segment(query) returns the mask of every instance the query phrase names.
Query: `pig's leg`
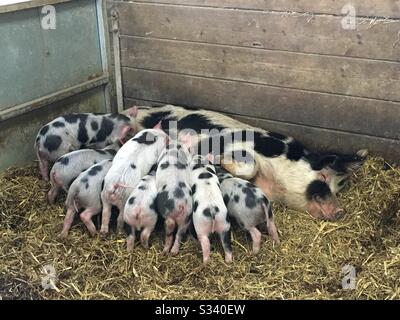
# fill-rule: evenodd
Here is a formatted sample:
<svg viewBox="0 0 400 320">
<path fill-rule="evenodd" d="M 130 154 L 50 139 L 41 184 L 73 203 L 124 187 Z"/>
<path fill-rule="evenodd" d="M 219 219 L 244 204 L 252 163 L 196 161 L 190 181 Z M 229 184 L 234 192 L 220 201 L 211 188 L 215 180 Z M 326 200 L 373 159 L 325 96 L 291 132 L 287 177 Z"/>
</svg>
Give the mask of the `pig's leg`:
<svg viewBox="0 0 400 320">
<path fill-rule="evenodd" d="M 37 155 L 37 157 L 39 161 L 39 167 L 42 178 L 46 181 L 49 181 L 49 162 L 38 150 Z"/>
<path fill-rule="evenodd" d="M 147 249 L 149 248 L 149 238 L 154 228 L 149 227 L 145 227 L 142 231 L 140 236 L 140 240 L 143 247 Z"/>
<path fill-rule="evenodd" d="M 119 232 L 123 232 L 124 222 L 124 205 L 118 204 L 119 214 L 117 220 L 117 231 Z"/>
<path fill-rule="evenodd" d="M 225 259 L 226 263 L 230 263 L 233 261 L 232 254 L 232 250 L 231 239 L 230 230 L 228 229 L 219 233 L 220 238 L 225 254 Z"/>
<path fill-rule="evenodd" d="M 273 241 L 277 244 L 281 243 L 280 242 L 277 230 L 275 223 L 273 219 L 269 219 L 268 221 L 267 219 L 267 229 L 270 236 L 272 237 Z"/>
<path fill-rule="evenodd" d="M 173 243 L 173 235 L 175 227 L 175 221 L 172 219 L 168 217 L 165 220 L 165 230 L 166 234 L 165 245 L 163 251 L 163 253 L 168 253 Z"/>
<path fill-rule="evenodd" d="M 48 200 L 50 204 L 54 204 L 57 197 L 59 193 L 60 189 L 58 186 L 52 185 L 48 193 Z"/>
<path fill-rule="evenodd" d="M 108 233 L 109 229 L 109 225 L 112 209 L 112 204 L 109 200 L 108 197 L 108 193 L 104 189 L 101 194 L 102 206 L 103 206 L 102 215 L 102 222 L 100 230 L 100 234 L 104 235 Z"/>
<path fill-rule="evenodd" d="M 136 231 L 134 226 L 131 226 L 131 232 L 129 236 L 128 235 L 126 242 L 127 240 L 127 249 L 128 251 L 132 251 L 134 247 L 135 243 L 135 233 Z"/>
<path fill-rule="evenodd" d="M 253 245 L 252 244 L 253 253 L 256 254 L 259 252 L 261 243 L 261 233 L 256 227 L 252 227 L 248 229 L 252 239 Z"/>
<path fill-rule="evenodd" d="M 89 232 L 92 237 L 96 235 L 96 228 L 93 222 L 92 221 L 92 217 L 98 213 L 99 212 L 95 209 L 87 208 L 80 214 L 80 218 L 82 221 L 86 226 Z"/>
<path fill-rule="evenodd" d="M 66 238 L 68 236 L 68 232 L 72 224 L 76 212 L 74 208 L 68 208 L 67 210 L 66 217 L 65 217 L 62 231 L 60 235 L 62 238 Z"/>
<path fill-rule="evenodd" d="M 104 235 L 108 233 L 109 229 L 109 224 L 111 213 L 111 205 L 107 200 L 103 201 L 102 222 L 100 233 Z"/>
<path fill-rule="evenodd" d="M 207 234 L 198 235 L 198 239 L 200 243 L 202 249 L 203 259 L 203 265 L 205 265 L 208 263 L 210 256 L 210 242 Z"/>
<path fill-rule="evenodd" d="M 174 255 L 178 254 L 180 246 L 180 242 L 185 235 L 187 231 L 189 224 L 183 224 L 180 226 L 178 226 L 178 228 L 174 244 L 171 250 L 171 253 Z"/>
</svg>

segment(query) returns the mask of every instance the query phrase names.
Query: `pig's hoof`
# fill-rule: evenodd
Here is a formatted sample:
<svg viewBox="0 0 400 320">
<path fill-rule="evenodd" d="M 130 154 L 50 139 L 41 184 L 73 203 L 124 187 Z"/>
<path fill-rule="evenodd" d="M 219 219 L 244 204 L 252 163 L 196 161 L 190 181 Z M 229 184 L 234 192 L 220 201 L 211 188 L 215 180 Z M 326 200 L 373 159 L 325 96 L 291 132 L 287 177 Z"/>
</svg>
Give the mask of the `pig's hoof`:
<svg viewBox="0 0 400 320">
<path fill-rule="evenodd" d="M 174 256 L 178 255 L 179 251 L 179 249 L 174 249 L 174 247 L 170 252 L 172 253 L 170 254 Z"/>
<path fill-rule="evenodd" d="M 233 261 L 232 255 L 227 256 L 225 257 L 225 261 L 227 264 L 231 264 Z"/>
<path fill-rule="evenodd" d="M 369 153 L 367 149 L 362 149 L 358 151 L 357 151 L 356 155 L 362 158 L 366 158 L 367 157 Z"/>
<path fill-rule="evenodd" d="M 253 255 L 257 255 L 259 253 L 260 249 L 260 247 L 254 247 L 256 248 L 253 247 L 252 253 Z"/>
<path fill-rule="evenodd" d="M 68 236 L 68 232 L 63 231 L 63 232 L 60 233 L 59 236 L 61 239 L 66 239 Z"/>
<path fill-rule="evenodd" d="M 105 228 L 100 230 L 100 235 L 104 237 L 105 236 L 108 234 L 108 229 Z"/>
</svg>

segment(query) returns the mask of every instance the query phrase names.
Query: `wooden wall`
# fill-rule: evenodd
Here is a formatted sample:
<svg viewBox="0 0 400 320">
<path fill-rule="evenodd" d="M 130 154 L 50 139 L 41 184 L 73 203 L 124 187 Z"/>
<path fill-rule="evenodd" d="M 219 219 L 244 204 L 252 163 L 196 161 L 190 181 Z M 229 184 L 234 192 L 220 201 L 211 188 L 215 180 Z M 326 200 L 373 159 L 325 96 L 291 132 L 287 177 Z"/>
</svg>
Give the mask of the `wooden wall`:
<svg viewBox="0 0 400 320">
<path fill-rule="evenodd" d="M 239 119 L 267 129 L 292 135 L 310 147 L 346 152 L 367 148 L 391 161 L 400 162 L 400 0 L 351 0 L 357 14 L 355 31 L 342 29 L 342 7 L 350 2 L 346 0 L 179 0 L 143 0 L 138 1 L 109 1 L 108 7 L 117 11 L 119 18 L 124 99 L 127 105 L 134 103 L 151 104 L 168 103 L 201 107 L 224 112 Z"/>
</svg>

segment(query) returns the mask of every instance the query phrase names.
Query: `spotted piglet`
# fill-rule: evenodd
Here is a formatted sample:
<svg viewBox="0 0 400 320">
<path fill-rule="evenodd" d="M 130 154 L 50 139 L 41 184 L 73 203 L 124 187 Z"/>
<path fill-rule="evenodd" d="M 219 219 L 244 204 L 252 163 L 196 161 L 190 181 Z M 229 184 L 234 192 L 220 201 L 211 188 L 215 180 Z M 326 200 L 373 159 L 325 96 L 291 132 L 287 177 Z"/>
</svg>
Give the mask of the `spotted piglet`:
<svg viewBox="0 0 400 320">
<path fill-rule="evenodd" d="M 228 218 L 227 209 L 224 203 L 223 197 L 221 193 L 219 181 L 213 165 L 209 164 L 207 160 L 202 156 L 198 155 L 194 157 L 191 165 L 192 169 L 192 195 L 194 203 L 193 206 L 193 223 L 197 236 L 202 248 L 203 256 L 203 265 L 207 264 L 210 254 L 210 246 L 209 235 L 215 232 L 219 235 L 225 254 L 225 260 L 228 264 L 232 262 L 232 250 L 230 234 L 230 223 Z"/>
<path fill-rule="evenodd" d="M 105 175 L 106 175 L 112 164 L 112 159 L 104 160 L 92 166 L 80 174 L 71 185 L 69 189 L 66 201 L 66 207 L 67 211 L 61 235 L 62 238 L 66 238 L 76 213 L 83 209 L 85 210 L 80 214 L 80 218 L 84 223 L 89 231 L 90 235 L 93 236 L 96 234 L 96 229 L 91 218 L 101 212 L 102 206 L 100 196 Z"/>
<path fill-rule="evenodd" d="M 44 180 L 48 180 L 49 163 L 72 151 L 84 148 L 103 148 L 118 141 L 122 143 L 136 130 L 133 124 L 137 113 L 137 107 L 126 110 L 127 116 L 119 114 L 95 114 L 91 113 L 71 114 L 58 117 L 41 128 L 36 138 L 34 145 L 39 163 L 41 174 Z"/>
<path fill-rule="evenodd" d="M 58 195 L 61 190 L 68 191 L 69 187 L 79 174 L 93 165 L 101 161 L 108 159 L 113 159 L 113 158 L 120 147 L 118 143 L 116 143 L 100 150 L 91 149 L 85 149 L 73 151 L 57 159 L 50 172 L 50 179 L 51 187 L 48 193 L 48 200 L 50 204 L 53 204 Z"/>
<path fill-rule="evenodd" d="M 124 221 L 123 216 L 125 204 L 130 194 L 138 184 L 143 177 L 148 174 L 157 161 L 162 151 L 165 147 L 169 138 L 161 129 L 147 129 L 140 132 L 122 146 L 114 158 L 112 166 L 104 179 L 104 188 L 101 195 L 103 206 L 102 226 L 100 231 L 103 235 L 108 233 L 112 205 L 117 206 L 120 212 L 117 222 L 118 229 L 122 230 Z"/>
<path fill-rule="evenodd" d="M 142 178 L 137 186 L 130 195 L 124 209 L 124 220 L 131 228 L 131 233 L 127 239 L 127 250 L 129 251 L 133 249 L 135 241 L 135 234 L 136 230 L 141 230 L 140 241 L 145 248 L 148 248 L 148 244 L 149 238 L 156 225 L 158 216 L 156 209 L 156 202 L 157 192 L 155 176 L 155 172 L 154 171 Z"/>
<path fill-rule="evenodd" d="M 250 182 L 233 176 L 225 170 L 220 167 L 217 167 L 217 173 L 220 181 L 223 198 L 228 210 L 228 214 L 236 220 L 240 226 L 247 230 L 251 235 L 253 242 L 253 253 L 256 254 L 260 250 L 261 238 L 261 233 L 256 227 L 262 223 L 266 223 L 267 229 L 270 235 L 275 242 L 279 244 L 279 239 L 273 216 L 271 205 L 262 191 Z"/>
<path fill-rule="evenodd" d="M 178 143 L 171 143 L 166 147 L 164 151 L 160 156 L 158 163 L 156 174 L 157 198 L 157 204 L 158 212 L 165 220 L 165 226 L 166 238 L 163 252 L 166 253 L 170 252 L 175 255 L 179 252 L 180 242 L 187 230 L 190 223 L 190 218 L 192 210 L 192 202 L 190 184 L 191 178 L 191 174 L 189 166 L 191 157 L 186 147 Z M 177 225 L 177 230 L 174 244 L 173 242 L 174 230 Z"/>
</svg>

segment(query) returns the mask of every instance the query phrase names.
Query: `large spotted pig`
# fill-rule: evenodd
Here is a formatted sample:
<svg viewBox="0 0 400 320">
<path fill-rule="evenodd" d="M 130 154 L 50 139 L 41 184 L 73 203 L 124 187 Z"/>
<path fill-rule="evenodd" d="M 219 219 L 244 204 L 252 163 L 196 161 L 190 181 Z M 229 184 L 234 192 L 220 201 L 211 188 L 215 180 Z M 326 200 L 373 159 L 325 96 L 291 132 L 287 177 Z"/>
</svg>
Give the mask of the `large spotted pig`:
<svg viewBox="0 0 400 320">
<path fill-rule="evenodd" d="M 214 142 L 219 142 L 221 146 L 219 150 L 213 150 L 214 155 L 221 155 L 221 164 L 234 175 L 251 181 L 256 185 L 273 201 L 282 201 L 292 207 L 308 211 L 315 217 L 330 219 L 337 219 L 343 212 L 338 206 L 335 194 L 343 188 L 348 181 L 351 170 L 362 164 L 367 154 L 367 150 L 361 150 L 355 155 L 323 154 L 311 152 L 295 139 L 276 133 L 256 128 L 215 112 L 203 110 L 195 110 L 169 105 L 158 107 L 139 107 L 139 111 L 134 123 L 140 128 L 148 128 L 161 121 L 163 130 L 168 130 L 171 122 L 175 122 L 177 130 L 190 129 L 199 134 L 204 130 L 213 130 L 212 134 L 202 134 L 199 138 L 203 144 L 213 145 Z M 224 138 L 234 134 L 245 139 L 230 141 Z M 209 147 L 205 147 L 204 153 L 210 152 Z"/>
<path fill-rule="evenodd" d="M 79 174 L 93 165 L 101 161 L 108 159 L 113 159 L 113 158 L 120 147 L 118 143 L 116 143 L 100 150 L 93 149 L 85 149 L 73 151 L 64 155 L 57 159 L 50 172 L 50 179 L 51 187 L 48 193 L 48 197 L 49 203 L 53 204 L 56 198 L 61 190 L 68 191 L 69 187 Z"/>
<path fill-rule="evenodd" d="M 103 148 L 110 144 L 120 141 L 122 143 L 137 129 L 133 124 L 136 122 L 130 119 L 135 117 L 137 112 L 137 108 L 132 108 L 125 112 L 128 116 L 120 114 L 95 114 L 89 113 L 64 115 L 57 118 L 45 125 L 40 129 L 35 141 L 34 145 L 39 163 L 40 171 L 43 179 L 48 180 L 49 163 L 54 161 L 58 158 L 72 151 L 84 148 Z"/>
<path fill-rule="evenodd" d="M 279 244 L 279 238 L 274 221 L 271 205 L 267 198 L 261 190 L 251 183 L 240 178 L 234 177 L 229 173 L 218 166 L 216 169 L 218 177 L 220 181 L 224 202 L 227 207 L 229 216 L 233 217 L 238 223 L 242 227 L 250 233 L 253 243 L 253 253 L 259 253 L 261 242 L 261 233 L 257 228 L 258 225 L 266 223 L 267 229 L 270 235 L 275 242 Z"/>
<path fill-rule="evenodd" d="M 191 183 L 191 174 L 189 166 L 191 157 L 186 147 L 178 143 L 170 143 L 159 157 L 156 174 L 157 200 L 158 213 L 165 219 L 165 227 L 166 237 L 164 249 L 164 253 L 170 252 L 175 255 L 179 252 L 180 242 L 183 236 L 185 235 L 190 223 L 190 218 L 192 211 L 192 203 L 190 183 Z M 174 244 L 173 241 L 174 229 L 177 225 L 177 230 Z"/>
<path fill-rule="evenodd" d="M 93 236 L 96 234 L 96 228 L 92 221 L 92 217 L 100 213 L 102 206 L 100 196 L 105 175 L 106 175 L 112 164 L 112 160 L 108 159 L 100 162 L 92 166 L 80 174 L 77 178 L 71 185 L 67 195 L 66 204 L 67 211 L 62 230 L 61 235 L 62 238 L 66 238 L 73 221 L 75 214 L 84 208 L 84 211 L 80 213 L 80 218 L 84 223 L 89 231 L 90 235 Z"/>
<path fill-rule="evenodd" d="M 157 160 L 168 141 L 168 136 L 162 130 L 156 129 L 148 129 L 140 132 L 122 146 L 114 158 L 112 166 L 104 179 L 104 188 L 101 194 L 103 206 L 102 226 L 100 232 L 104 234 L 108 233 L 112 205 L 118 207 L 120 213 L 118 217 L 118 229 L 121 230 L 123 226 L 123 213 L 125 204 L 130 194 L 144 176 L 148 174 L 152 168 L 157 162 Z"/>
<path fill-rule="evenodd" d="M 141 231 L 140 238 L 142 245 L 146 248 L 148 248 L 148 244 L 149 238 L 155 227 L 157 222 L 158 216 L 156 208 L 157 189 L 156 187 L 155 172 L 153 171 L 152 173 L 142 178 L 140 182 L 130 195 L 125 205 L 124 212 L 124 221 L 131 227 L 131 232 L 127 239 L 127 250 L 129 251 L 133 249 L 135 241 L 135 234 L 136 230 Z"/>
<path fill-rule="evenodd" d="M 210 243 L 209 236 L 215 232 L 219 235 L 225 254 L 225 260 L 228 264 L 232 262 L 232 251 L 230 231 L 230 223 L 228 218 L 227 207 L 225 206 L 218 178 L 214 166 L 208 163 L 204 157 L 199 156 L 195 156 L 191 164 L 192 172 L 192 186 L 193 208 L 193 224 L 203 252 L 203 264 L 208 264 L 210 253 Z"/>
</svg>

